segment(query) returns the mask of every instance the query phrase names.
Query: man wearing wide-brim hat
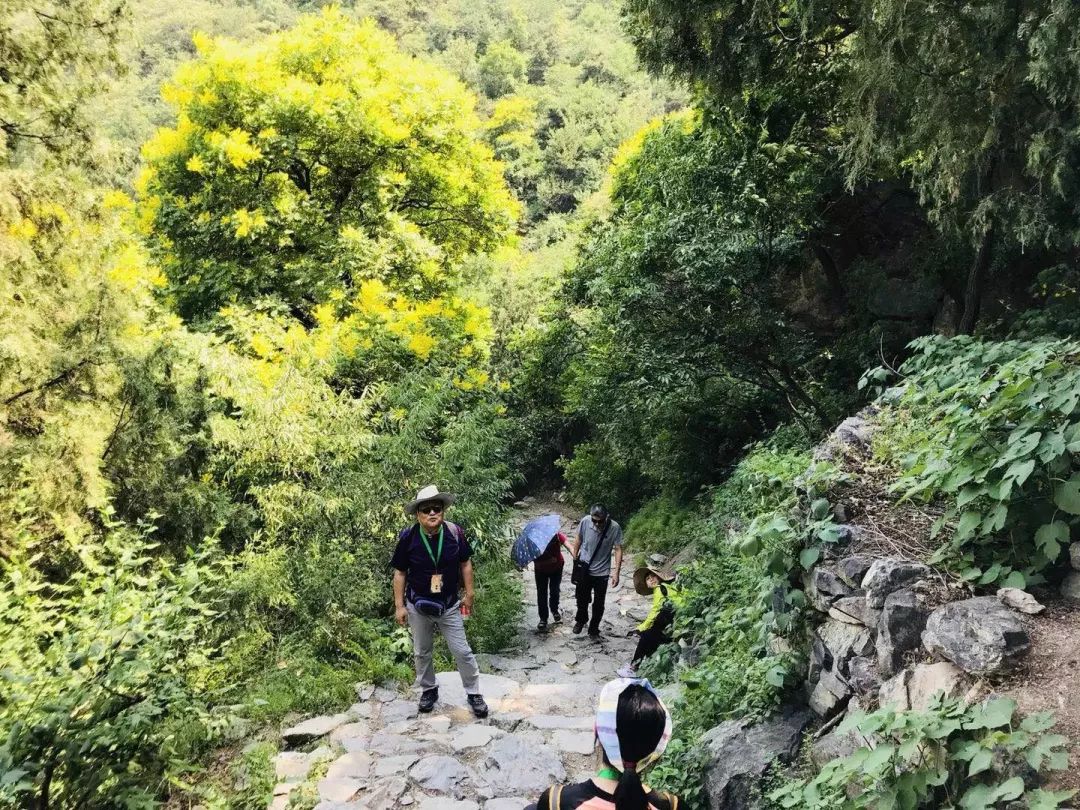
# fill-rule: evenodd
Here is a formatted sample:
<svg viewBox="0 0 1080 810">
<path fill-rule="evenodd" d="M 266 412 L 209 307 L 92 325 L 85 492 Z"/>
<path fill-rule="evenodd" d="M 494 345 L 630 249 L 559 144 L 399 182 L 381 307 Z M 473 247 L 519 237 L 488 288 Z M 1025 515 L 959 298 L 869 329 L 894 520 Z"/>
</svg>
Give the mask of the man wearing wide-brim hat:
<svg viewBox="0 0 1080 810">
<path fill-rule="evenodd" d="M 635 570 L 633 578 L 635 590 L 641 595 L 654 597 L 652 607 L 646 618 L 637 628 L 640 637 L 631 663 L 621 668 L 617 673 L 623 677 L 634 677 L 638 665 L 662 645 L 672 641 L 671 629 L 677 609 L 684 603 L 684 595 L 675 575 L 666 573 L 648 566 L 643 566 Z"/>
<path fill-rule="evenodd" d="M 417 682 L 421 692 L 419 712 L 431 712 L 438 699 L 438 685 L 433 664 L 434 631 L 438 628 L 456 662 L 470 707 L 476 717 L 487 717 L 488 707 L 480 694 L 479 667 L 466 637 L 463 618 L 471 613 L 474 597 L 472 550 L 463 527 L 445 520 L 445 511 L 456 499 L 455 495 L 439 491 L 435 485 L 427 485 L 405 507 L 405 513 L 417 521 L 400 532 L 391 563 L 394 569 L 394 593 L 397 623 L 408 624 L 412 635 Z"/>
</svg>

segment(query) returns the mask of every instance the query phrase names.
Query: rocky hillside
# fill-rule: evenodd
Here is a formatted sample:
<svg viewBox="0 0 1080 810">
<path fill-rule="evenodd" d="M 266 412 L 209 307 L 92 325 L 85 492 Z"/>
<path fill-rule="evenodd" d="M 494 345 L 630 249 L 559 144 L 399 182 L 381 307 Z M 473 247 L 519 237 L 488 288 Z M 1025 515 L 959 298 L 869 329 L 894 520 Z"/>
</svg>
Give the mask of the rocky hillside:
<svg viewBox="0 0 1080 810">
<path fill-rule="evenodd" d="M 836 763 L 864 756 L 859 750 L 889 751 L 901 736 L 894 725 L 880 725 L 879 733 L 867 732 L 863 718 L 921 716 L 979 706 L 1014 707 L 995 728 L 1041 729 L 1040 712 L 1053 711 L 1058 731 L 1071 743 L 1080 742 L 1080 599 L 1078 570 L 1064 572 L 1060 587 L 1045 584 L 1027 589 L 971 584 L 928 562 L 935 545 L 930 524 L 941 508 L 897 504 L 895 496 L 887 491 L 871 450 L 877 410 L 873 407 L 842 423 L 814 453 L 814 459 L 838 466 L 840 483 L 831 489 L 831 509 L 837 536 L 814 565 L 797 577 L 808 604 L 809 654 L 793 701 L 765 721 L 726 720 L 701 738 L 708 750 L 704 786 L 710 810 L 736 810 L 763 805 L 780 774 L 796 778 L 837 768 Z M 1003 731 L 987 769 L 1001 768 L 1003 777 L 1018 775 L 1029 790 L 1043 782 L 1036 762 L 1019 767 L 1005 752 Z M 1046 784 L 1055 789 L 1080 787 L 1080 774 L 1074 770 L 1053 775 Z M 1071 546 L 1064 564 L 1080 569 L 1080 543 Z M 1059 739 L 1045 743 L 1060 760 Z M 960 806 L 997 806 L 993 802 Z"/>
</svg>

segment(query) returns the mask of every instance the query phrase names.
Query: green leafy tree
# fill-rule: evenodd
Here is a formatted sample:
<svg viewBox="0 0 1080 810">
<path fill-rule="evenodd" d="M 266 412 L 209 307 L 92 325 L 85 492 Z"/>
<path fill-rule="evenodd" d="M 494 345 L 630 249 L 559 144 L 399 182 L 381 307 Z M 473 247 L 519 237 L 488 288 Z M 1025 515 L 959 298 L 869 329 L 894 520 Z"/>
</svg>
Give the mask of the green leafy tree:
<svg viewBox="0 0 1080 810">
<path fill-rule="evenodd" d="M 138 185 L 148 228 L 180 314 L 187 318 L 206 318 L 231 301 L 252 301 L 270 295 L 288 305 L 293 315 L 306 319 L 309 306 L 327 300 L 331 290 L 358 286 L 364 278 L 384 280 L 397 289 L 443 290 L 462 256 L 494 247 L 506 236 L 516 209 L 489 151 L 472 136 L 480 130 L 468 91 L 449 76 L 403 54 L 371 23 L 353 24 L 336 10 L 303 19 L 296 28 L 250 46 L 203 41 L 203 57 L 184 68 L 166 92 L 177 108 L 178 125 L 161 131 L 143 148 L 147 166 Z"/>
<path fill-rule="evenodd" d="M 800 88 L 816 97 L 821 132 L 833 126 L 840 139 L 843 169 L 851 186 L 886 175 L 910 181 L 946 241 L 957 239 L 970 243 L 970 260 L 961 285 L 960 331 L 975 329 L 989 272 L 996 266 L 1048 267 L 1075 252 L 1075 113 L 1080 103 L 1074 69 L 1077 10 L 1072 4 L 1046 0 L 1032 4 L 984 2 L 930 5 L 900 0 L 795 4 L 778 1 L 695 3 L 678 0 L 629 0 L 625 8 L 633 37 L 644 59 L 655 69 L 698 80 L 725 99 L 740 95 L 746 86 L 762 86 L 796 97 Z M 1034 258 L 1020 259 L 1023 251 L 1037 251 Z"/>
<path fill-rule="evenodd" d="M 588 307 L 588 347 L 572 368 L 567 400 L 604 428 L 612 453 L 656 460 L 654 475 L 677 460 L 673 477 L 698 482 L 746 442 L 763 419 L 767 425 L 781 408 L 812 420 L 827 417 L 826 405 L 816 399 L 814 374 L 823 349 L 814 336 L 782 317 L 784 297 L 803 257 L 804 237 L 813 224 L 813 202 L 819 176 L 815 157 L 796 139 L 776 143 L 765 130 L 742 125 L 733 115 L 706 125 L 698 115 L 676 117 L 643 134 L 638 149 L 632 143 L 618 164 L 612 187 L 612 218 L 596 229 L 566 294 L 579 306 Z M 725 451 L 704 437 L 730 442 Z"/>
<path fill-rule="evenodd" d="M 118 0 L 74 0 L 62 3 L 7 2 L 0 10 L 0 53 L 5 54 L 0 71 L 0 165 L 9 163 L 19 148 L 42 147 L 54 153 L 63 153 L 67 160 L 77 160 L 93 140 L 92 128 L 85 117 L 84 99 L 95 90 L 96 72 L 110 65 L 127 4 Z"/>
<path fill-rule="evenodd" d="M 505 40 L 497 40 L 489 44 L 478 63 L 479 79 L 484 93 L 490 98 L 496 98 L 513 92 L 524 79 L 527 65 L 526 57 L 509 42 Z"/>
</svg>

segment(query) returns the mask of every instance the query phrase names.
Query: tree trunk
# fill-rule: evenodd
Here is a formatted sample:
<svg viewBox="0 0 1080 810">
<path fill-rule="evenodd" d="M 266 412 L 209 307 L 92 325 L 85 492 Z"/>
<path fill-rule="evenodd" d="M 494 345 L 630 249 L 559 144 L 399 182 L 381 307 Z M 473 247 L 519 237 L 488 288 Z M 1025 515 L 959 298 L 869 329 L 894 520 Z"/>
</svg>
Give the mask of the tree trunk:
<svg viewBox="0 0 1080 810">
<path fill-rule="evenodd" d="M 964 292 L 963 310 L 958 327 L 958 334 L 973 334 L 980 312 L 984 280 L 993 256 L 994 228 L 992 224 L 983 235 L 975 256 L 969 269 Z"/>
</svg>

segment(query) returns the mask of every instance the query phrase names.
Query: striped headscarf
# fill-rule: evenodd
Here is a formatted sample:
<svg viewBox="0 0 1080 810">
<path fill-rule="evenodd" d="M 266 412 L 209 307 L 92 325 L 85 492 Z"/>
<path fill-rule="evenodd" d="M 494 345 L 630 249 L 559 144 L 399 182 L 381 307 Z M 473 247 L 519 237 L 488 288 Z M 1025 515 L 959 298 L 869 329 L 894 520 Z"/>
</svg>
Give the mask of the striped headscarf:
<svg viewBox="0 0 1080 810">
<path fill-rule="evenodd" d="M 616 727 L 617 708 L 620 696 L 625 689 L 633 685 L 643 686 L 656 697 L 665 714 L 665 728 L 655 750 L 645 758 L 635 764 L 635 770 L 641 772 L 658 759 L 666 748 L 672 732 L 672 723 L 670 713 L 657 692 L 647 679 L 620 678 L 609 682 L 602 689 L 597 708 L 595 722 L 595 732 L 606 755 L 612 766 L 622 773 L 624 769 Z"/>
</svg>

